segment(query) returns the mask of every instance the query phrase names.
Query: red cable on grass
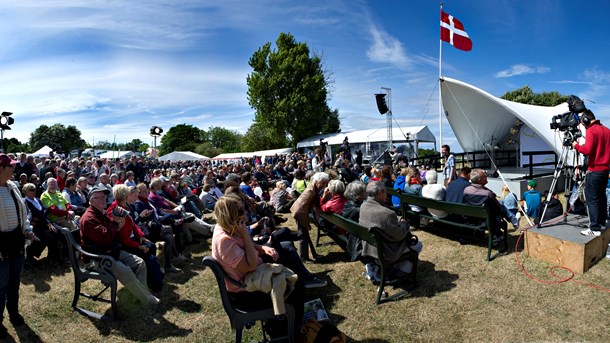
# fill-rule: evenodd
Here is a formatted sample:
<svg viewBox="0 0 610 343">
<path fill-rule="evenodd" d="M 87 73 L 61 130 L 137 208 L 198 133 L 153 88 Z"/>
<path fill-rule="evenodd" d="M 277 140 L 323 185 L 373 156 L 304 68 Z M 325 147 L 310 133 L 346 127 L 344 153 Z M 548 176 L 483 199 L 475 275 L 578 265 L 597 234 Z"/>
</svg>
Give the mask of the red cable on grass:
<svg viewBox="0 0 610 343">
<path fill-rule="evenodd" d="M 518 264 L 521 270 L 525 275 L 539 283 L 546 284 L 557 284 L 566 282 L 571 280 L 578 284 L 586 286 L 606 292 L 610 293 L 610 289 L 605 287 L 589 283 L 579 281 L 574 279 L 575 274 L 572 270 L 567 267 L 563 266 L 553 266 L 549 268 L 549 273 L 558 280 L 548 281 L 539 279 L 528 273 L 519 258 L 518 248 L 520 240 L 527 231 L 534 226 L 530 226 L 523 230 L 519 236 L 516 242 L 515 247 L 515 257 Z M 555 269 L 563 269 L 571 274 L 567 277 L 563 277 L 555 273 Z M 547 223 L 554 224 L 562 220 L 567 216 L 567 212 L 563 216 Z"/>
</svg>

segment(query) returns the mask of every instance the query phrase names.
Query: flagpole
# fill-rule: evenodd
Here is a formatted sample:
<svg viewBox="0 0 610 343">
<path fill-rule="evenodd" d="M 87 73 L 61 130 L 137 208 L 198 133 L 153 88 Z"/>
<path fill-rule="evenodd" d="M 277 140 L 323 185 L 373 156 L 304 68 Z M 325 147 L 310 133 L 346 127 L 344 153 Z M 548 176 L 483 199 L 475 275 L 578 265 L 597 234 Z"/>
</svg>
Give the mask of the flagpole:
<svg viewBox="0 0 610 343">
<path fill-rule="evenodd" d="M 439 36 L 439 76 L 438 80 L 439 84 L 439 99 L 438 103 L 439 109 L 439 127 L 440 131 L 439 138 L 440 138 L 439 145 L 439 154 L 442 149 L 443 141 L 442 136 L 442 93 L 441 89 L 442 71 L 442 41 Z M 440 13 L 442 16 L 442 12 L 443 4 L 441 1 L 440 6 Z M 441 152 L 441 156 L 442 158 L 442 154 Z"/>
</svg>

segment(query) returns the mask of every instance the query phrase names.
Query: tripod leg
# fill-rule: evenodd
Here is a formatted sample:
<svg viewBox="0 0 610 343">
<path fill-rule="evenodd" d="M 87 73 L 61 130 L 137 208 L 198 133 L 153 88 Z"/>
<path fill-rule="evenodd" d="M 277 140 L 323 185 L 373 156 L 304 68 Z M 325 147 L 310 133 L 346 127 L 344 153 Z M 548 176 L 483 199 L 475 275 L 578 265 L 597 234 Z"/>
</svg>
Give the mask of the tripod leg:
<svg viewBox="0 0 610 343">
<path fill-rule="evenodd" d="M 558 180 L 564 167 L 564 163 L 567 158 L 568 152 L 568 147 L 563 146 L 561 156 L 560 154 L 560 159 L 557 165 L 553 175 L 553 179 L 547 197 L 544 202 L 544 207 L 537 227 L 540 229 L 544 221 L 546 212 L 556 186 Z"/>
</svg>

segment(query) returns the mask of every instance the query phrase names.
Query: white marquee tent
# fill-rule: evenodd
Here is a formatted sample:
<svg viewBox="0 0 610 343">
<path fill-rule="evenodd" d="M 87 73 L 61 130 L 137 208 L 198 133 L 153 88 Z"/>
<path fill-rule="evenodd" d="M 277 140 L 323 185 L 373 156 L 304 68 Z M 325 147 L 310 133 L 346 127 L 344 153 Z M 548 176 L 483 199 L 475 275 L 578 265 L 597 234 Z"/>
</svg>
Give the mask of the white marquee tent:
<svg viewBox="0 0 610 343">
<path fill-rule="evenodd" d="M 255 156 L 259 156 L 263 158 L 267 156 L 275 155 L 276 154 L 280 155 L 285 154 L 290 154 L 293 150 L 290 148 L 282 148 L 278 149 L 264 150 L 252 152 L 227 153 L 220 154 L 212 158 L 214 160 L 238 160 L 242 158 L 250 158 Z"/>
<path fill-rule="evenodd" d="M 37 157 L 48 157 L 51 151 L 53 151 L 54 150 L 46 145 L 44 146 L 32 154 L 32 156 Z"/>
<path fill-rule="evenodd" d="M 185 151 L 175 151 L 168 154 L 162 156 L 158 158 L 161 161 L 180 161 L 201 160 L 205 160 L 210 159 L 210 158 L 203 155 L 200 155 L 193 152 Z"/>
<path fill-rule="evenodd" d="M 444 77 L 441 83 L 442 99 L 446 117 L 459 143 L 465 152 L 470 152 L 488 150 L 492 147 L 497 147 L 503 150 L 516 148 L 515 143 L 520 143 L 520 150 L 554 150 L 558 155 L 562 152 L 562 140 L 555 131 L 550 129 L 550 124 L 553 116 L 569 111 L 567 102 L 553 107 L 536 106 L 518 103 L 495 97 L 484 91 L 469 84 L 453 79 Z M 511 139 L 518 131 L 520 136 L 515 139 Z M 522 127 L 517 125 L 517 120 L 523 123 Z"/>
<path fill-rule="evenodd" d="M 107 151 L 99 155 L 99 158 L 107 159 L 116 158 L 122 158 L 120 159 L 126 158 L 130 158 L 132 155 L 137 154 L 132 151 Z"/>
<path fill-rule="evenodd" d="M 330 145 L 341 145 L 346 136 L 350 144 L 361 143 L 387 142 L 387 129 L 385 128 L 361 130 L 313 136 L 301 141 L 297 143 L 297 148 L 306 148 L 319 146 L 321 138 Z M 416 143 L 436 143 L 436 139 L 427 126 L 417 126 L 415 127 L 393 128 L 392 131 L 393 142 L 406 142 L 405 135 L 410 134 L 412 140 Z"/>
</svg>

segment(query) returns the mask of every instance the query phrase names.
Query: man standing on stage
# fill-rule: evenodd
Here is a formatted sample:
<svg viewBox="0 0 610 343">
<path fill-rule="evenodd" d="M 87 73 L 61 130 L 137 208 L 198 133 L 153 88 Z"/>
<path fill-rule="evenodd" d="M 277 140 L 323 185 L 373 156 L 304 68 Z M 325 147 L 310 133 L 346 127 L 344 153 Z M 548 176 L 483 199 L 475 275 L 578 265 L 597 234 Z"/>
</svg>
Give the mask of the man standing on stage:
<svg viewBox="0 0 610 343">
<path fill-rule="evenodd" d="M 602 231 L 606 228 L 607 213 L 606 204 L 606 186 L 608 182 L 608 175 L 610 167 L 610 129 L 602 125 L 599 120 L 596 120 L 593 112 L 587 109 L 583 113 L 581 117 L 581 122 L 586 129 L 585 139 L 585 144 L 581 146 L 576 142 L 572 143 L 573 148 L 578 152 L 588 156 L 588 167 L 585 182 L 585 190 L 586 204 L 588 209 L 590 222 L 590 228 L 586 230 L 581 231 L 581 234 L 588 236 L 600 236 Z"/>
<path fill-rule="evenodd" d="M 445 163 L 443 171 L 444 181 L 445 188 L 453 181 L 457 179 L 456 169 L 455 162 L 455 156 L 450 153 L 450 147 L 447 145 L 443 145 L 441 148 L 441 153 L 445 158 Z"/>
</svg>

